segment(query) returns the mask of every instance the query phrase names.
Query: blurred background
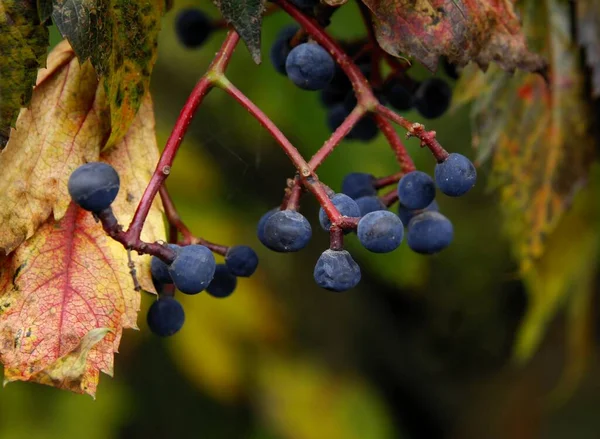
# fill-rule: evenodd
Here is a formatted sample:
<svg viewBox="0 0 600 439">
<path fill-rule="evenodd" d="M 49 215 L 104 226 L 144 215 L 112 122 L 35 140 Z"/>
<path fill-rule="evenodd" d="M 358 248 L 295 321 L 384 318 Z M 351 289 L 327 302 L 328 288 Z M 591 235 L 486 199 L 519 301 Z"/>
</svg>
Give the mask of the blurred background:
<svg viewBox="0 0 600 439">
<path fill-rule="evenodd" d="M 187 313 L 184 328 L 172 338 L 158 339 L 145 326 L 145 313 L 154 298 L 144 294 L 139 320 L 141 331 L 126 330 L 115 363 L 115 378 L 102 375 L 96 399 L 28 383 L 13 383 L 0 391 L 0 438 L 154 438 L 265 439 L 578 438 L 599 438 L 600 375 L 596 357 L 598 335 L 585 345 L 585 366 L 570 367 L 569 345 L 580 341 L 568 340 L 564 313 L 558 312 L 543 322 L 544 340 L 528 361 L 514 362 L 513 349 L 530 302 L 503 233 L 497 196 L 486 189 L 486 169 L 481 169 L 477 188 L 461 200 L 439 196 L 440 210 L 454 222 L 455 240 L 450 248 L 433 258 L 410 253 L 405 244 L 392 254 L 378 255 L 363 250 L 354 236 L 347 237 L 347 246 L 362 268 L 363 280 L 357 289 L 340 294 L 318 289 L 311 277 L 315 261 L 328 244 L 328 236 L 315 225 L 312 243 L 301 253 L 281 255 L 265 250 L 254 235 L 259 216 L 280 203 L 286 179 L 294 174 L 292 166 L 277 145 L 248 113 L 222 92 L 214 90 L 199 110 L 167 183 L 183 218 L 197 235 L 222 244 L 249 244 L 258 251 L 262 263 L 254 278 L 241 280 L 235 293 L 226 300 L 178 295 Z M 255 67 L 243 45 L 239 47 L 228 71 L 229 78 L 270 116 L 306 157 L 318 149 L 329 135 L 318 94 L 300 90 L 272 69 L 267 54 L 279 28 L 291 21 L 281 13 L 265 19 L 263 34 L 264 63 Z M 186 50 L 177 43 L 172 25 L 177 10 L 194 2 L 179 1 L 163 21 L 158 60 L 152 82 L 159 145 L 163 145 L 186 97 L 220 45 L 221 32 L 199 51 Z M 381 135 L 370 144 L 347 142 L 328 159 L 318 174 L 323 181 L 339 191 L 343 175 L 354 171 L 383 176 L 398 171 L 393 155 Z M 472 156 L 468 107 L 428 123 L 446 149 Z M 352 1 L 337 14 L 329 32 L 340 38 L 361 37 L 363 28 L 356 8 Z M 412 140 L 406 143 L 419 168 L 431 173 L 435 164 L 430 154 Z M 318 205 L 308 197 L 302 203 L 303 213 L 316 225 Z M 576 378 L 564 387 L 565 371 L 575 371 Z M 202 9 L 217 15 L 207 1 Z M 406 117 L 419 121 L 419 115 L 408 113 Z"/>
</svg>

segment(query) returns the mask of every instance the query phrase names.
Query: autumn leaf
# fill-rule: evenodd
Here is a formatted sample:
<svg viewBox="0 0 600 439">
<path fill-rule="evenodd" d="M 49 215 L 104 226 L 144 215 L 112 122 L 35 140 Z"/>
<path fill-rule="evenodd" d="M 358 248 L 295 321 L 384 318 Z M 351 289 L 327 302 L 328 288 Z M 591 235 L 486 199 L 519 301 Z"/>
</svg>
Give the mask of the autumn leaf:
<svg viewBox="0 0 600 439">
<path fill-rule="evenodd" d="M 0 248 L 6 253 L 10 252 L 26 239 L 31 237 L 37 228 L 52 214 L 57 220 L 63 217 L 71 200 L 67 191 L 67 181 L 72 171 L 81 164 L 98 159 L 101 147 L 108 135 L 108 125 L 102 111 L 104 104 L 104 91 L 99 87 L 95 72 L 89 62 L 81 65 L 65 40 L 55 48 L 48 58 L 48 68 L 40 71 L 29 109 L 22 111 L 7 146 L 0 154 L 0 220 Z"/>
<path fill-rule="evenodd" d="M 451 62 L 462 67 L 472 60 L 485 70 L 492 60 L 496 62 L 505 70 L 512 71 L 517 68 L 529 71 L 538 71 L 544 69 L 545 63 L 541 57 L 529 51 L 512 0 L 362 0 L 372 12 L 377 40 L 382 48 L 389 53 L 396 56 L 412 56 L 434 72 L 437 68 L 438 60 L 441 55 L 447 56 Z"/>
<path fill-rule="evenodd" d="M 101 78 L 105 89 L 110 109 L 111 131 L 104 148 L 110 148 L 120 141 L 127 132 L 142 102 L 143 97 L 149 89 L 149 83 L 157 53 L 157 42 L 161 19 L 165 6 L 164 1 L 136 0 L 87 0 L 76 2 L 69 0 L 55 0 L 52 16 L 54 22 L 64 37 L 68 38 L 81 63 L 89 59 Z"/>
<path fill-rule="evenodd" d="M 0 148 L 4 147 L 10 135 L 10 128 L 14 125 L 20 109 L 28 105 L 30 100 L 38 69 L 45 65 L 48 42 L 48 31 L 45 25 L 40 20 L 35 0 L 0 0 Z"/>
<path fill-rule="evenodd" d="M 580 0 L 575 3 L 577 14 L 577 32 L 579 43 L 585 48 L 586 64 L 591 68 L 591 79 L 594 97 L 600 97 L 600 3 L 596 0 Z"/>
</svg>

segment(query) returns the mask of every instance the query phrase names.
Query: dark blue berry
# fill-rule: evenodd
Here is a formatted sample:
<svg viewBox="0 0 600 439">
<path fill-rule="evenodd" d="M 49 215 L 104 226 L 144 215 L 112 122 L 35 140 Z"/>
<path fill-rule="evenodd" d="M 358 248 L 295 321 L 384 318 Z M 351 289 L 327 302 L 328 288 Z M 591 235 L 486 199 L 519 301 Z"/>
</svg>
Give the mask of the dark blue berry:
<svg viewBox="0 0 600 439">
<path fill-rule="evenodd" d="M 265 234 L 264 236 L 265 225 L 268 219 L 275 213 L 279 211 L 279 208 L 274 208 L 267 212 L 260 218 L 258 223 L 257 226 L 257 237 L 262 244 L 268 247 L 266 243 L 265 242 Z"/>
<path fill-rule="evenodd" d="M 277 36 L 275 41 L 270 50 L 270 59 L 276 71 L 282 75 L 286 75 L 285 64 L 288 56 L 291 50 L 290 41 L 295 36 L 299 29 L 299 27 L 294 25 L 290 25 L 281 29 Z"/>
<path fill-rule="evenodd" d="M 319 0 L 290 0 L 291 3 L 294 4 L 297 8 L 305 10 L 313 8 L 319 4 Z"/>
<path fill-rule="evenodd" d="M 225 263 L 227 267 L 233 275 L 241 277 L 249 277 L 254 273 L 258 265 L 258 257 L 255 251 L 251 247 L 241 245 L 239 246 L 234 246 L 230 247 L 225 256 Z"/>
<path fill-rule="evenodd" d="M 342 182 L 342 193 L 343 193 L 354 199 L 360 198 L 366 196 L 373 196 L 377 194 L 377 190 L 375 188 L 375 178 L 372 174 L 364 173 L 350 173 L 345 176 Z"/>
<path fill-rule="evenodd" d="M 477 175 L 475 167 L 471 161 L 466 157 L 457 153 L 451 153 L 444 162 L 437 164 L 434 173 L 436 183 L 441 192 L 447 195 L 455 197 L 463 195 L 469 191 L 475 184 Z"/>
<path fill-rule="evenodd" d="M 147 322 L 150 329 L 156 335 L 164 337 L 173 335 L 180 330 L 184 323 L 185 317 L 183 308 L 179 302 L 170 296 L 163 296 L 158 298 L 150 307 L 147 314 Z"/>
<path fill-rule="evenodd" d="M 354 287 L 360 282 L 361 276 L 360 268 L 357 263 L 353 260 L 349 252 L 345 250 L 336 251 L 329 249 L 322 253 L 317 262 L 314 271 L 314 279 L 319 286 L 327 290 L 339 292 L 348 290 Z"/>
<path fill-rule="evenodd" d="M 378 135 L 378 128 L 376 122 L 368 115 L 358 121 L 346 137 L 347 140 L 357 140 L 365 142 L 373 140 Z M 329 129 L 333 132 L 340 126 L 350 113 L 350 112 L 343 103 L 330 106 L 327 116 L 327 122 Z"/>
<path fill-rule="evenodd" d="M 305 247 L 308 243 L 312 235 L 312 230 L 310 224 L 306 218 L 299 212 L 288 210 L 275 212 L 267 221 L 264 227 L 264 239 L 263 243 L 272 250 L 280 252 L 295 252 Z"/>
<path fill-rule="evenodd" d="M 357 231 L 358 239 L 365 248 L 376 253 L 385 253 L 393 251 L 399 246 L 403 239 L 404 229 L 402 222 L 394 213 L 384 210 L 380 210 L 369 213 L 362 217 L 358 224 Z"/>
<path fill-rule="evenodd" d="M 444 216 L 438 212 L 432 211 L 425 211 L 415 216 L 409 223 L 407 233 L 407 241 L 410 248 L 417 253 L 426 254 L 434 254 L 444 249 L 451 243 L 453 236 L 453 227 L 451 222 Z"/>
<path fill-rule="evenodd" d="M 400 180 L 398 184 L 398 194 L 400 202 L 406 207 L 410 209 L 422 209 L 428 206 L 435 198 L 435 185 L 432 178 L 426 173 L 419 171 L 412 171 L 412 172 L 405 174 Z"/>
<path fill-rule="evenodd" d="M 115 199 L 118 193 L 120 185 L 120 180 L 118 174 L 112 166 L 106 163 L 100 162 L 92 162 L 79 166 L 71 175 L 68 182 L 68 190 L 70 195 L 74 202 L 84 209 L 93 212 L 99 212 L 109 207 Z"/>
<path fill-rule="evenodd" d="M 366 196 L 364 197 L 360 197 L 355 200 L 359 208 L 361 216 L 365 216 L 367 214 L 372 212 L 385 210 L 387 209 L 385 205 L 378 196 Z"/>
<path fill-rule="evenodd" d="M 159 282 L 163 284 L 168 284 L 173 282 L 170 275 L 168 270 L 169 266 L 159 258 L 155 256 L 152 256 L 151 261 L 151 274 L 154 279 Z M 168 247 L 177 252 L 181 248 L 177 245 L 173 244 L 167 244 Z"/>
<path fill-rule="evenodd" d="M 290 51 L 286 61 L 286 69 L 287 75 L 294 84 L 303 89 L 308 90 L 320 90 L 327 86 L 333 77 L 335 69 L 335 64 L 330 54 L 319 45 L 312 43 L 304 43 L 297 46 Z"/>
<path fill-rule="evenodd" d="M 429 119 L 437 118 L 443 115 L 448 109 L 450 105 L 452 96 L 452 91 L 449 85 L 444 80 L 437 78 L 429 78 L 421 83 L 415 93 L 415 107 L 422 116 Z"/>
<path fill-rule="evenodd" d="M 385 95 L 390 105 L 394 108 L 399 111 L 407 111 L 413 108 L 414 103 L 414 99 L 412 91 L 406 86 L 396 81 L 394 81 L 387 84 L 385 88 Z"/>
<path fill-rule="evenodd" d="M 447 57 L 443 57 L 442 60 L 442 65 L 446 75 L 452 79 L 457 80 L 459 77 L 459 72 L 457 66 L 449 61 Z"/>
<path fill-rule="evenodd" d="M 179 250 L 175 259 L 169 267 L 169 273 L 177 289 L 186 294 L 197 294 L 204 290 L 212 280 L 215 271 L 216 263 L 213 254 L 207 247 L 200 245 L 187 245 Z"/>
<path fill-rule="evenodd" d="M 358 206 L 354 200 L 348 196 L 344 194 L 336 194 L 330 199 L 334 205 L 338 210 L 342 216 L 351 217 L 360 217 L 360 210 Z M 328 217 L 323 208 L 320 208 L 319 215 L 319 220 L 321 227 L 328 232 L 331 226 L 331 222 Z"/>
<path fill-rule="evenodd" d="M 415 210 L 409 209 L 401 204 L 399 204 L 398 209 L 398 215 L 405 227 L 407 227 L 411 219 L 416 215 L 424 211 L 439 211 L 439 207 L 436 200 L 433 200 L 425 209 Z"/>
<path fill-rule="evenodd" d="M 207 39 L 213 31 L 213 29 L 210 18 L 200 10 L 193 8 L 183 9 L 177 16 L 175 26 L 178 38 L 182 45 L 188 48 L 196 48 L 201 46 Z"/>
<path fill-rule="evenodd" d="M 206 289 L 207 292 L 212 296 L 218 298 L 224 298 L 230 296 L 234 291 L 237 285 L 237 278 L 229 269 L 225 264 L 217 264 L 214 276 L 212 280 Z"/>
</svg>

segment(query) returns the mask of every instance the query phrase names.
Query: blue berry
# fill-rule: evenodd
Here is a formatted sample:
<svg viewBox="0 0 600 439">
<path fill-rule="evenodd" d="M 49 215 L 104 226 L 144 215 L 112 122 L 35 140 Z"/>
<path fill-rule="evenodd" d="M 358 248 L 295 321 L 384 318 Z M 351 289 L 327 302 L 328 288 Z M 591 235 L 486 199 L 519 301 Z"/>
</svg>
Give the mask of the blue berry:
<svg viewBox="0 0 600 439">
<path fill-rule="evenodd" d="M 399 111 L 407 111 L 413 108 L 414 102 L 413 93 L 404 85 L 396 81 L 387 84 L 385 88 L 385 95 L 390 105 L 394 108 Z"/>
<path fill-rule="evenodd" d="M 344 194 L 336 194 L 330 199 L 334 205 L 338 210 L 342 216 L 351 217 L 360 217 L 360 210 L 357 204 L 353 199 L 348 196 Z M 325 231 L 329 231 L 331 226 L 331 222 L 328 217 L 323 208 L 320 208 L 319 215 L 319 221 L 321 226 Z"/>
<path fill-rule="evenodd" d="M 322 253 L 317 262 L 314 271 L 314 279 L 319 286 L 327 290 L 339 292 L 348 290 L 356 286 L 359 282 L 361 278 L 360 266 L 353 260 L 349 252 L 345 250 L 336 251 L 329 249 Z"/>
<path fill-rule="evenodd" d="M 438 212 L 430 211 L 426 211 L 417 215 L 409 222 L 407 233 L 407 241 L 410 248 L 417 253 L 426 254 L 434 254 L 446 248 L 451 242 L 453 238 L 453 227 L 451 222 L 444 216 Z"/>
<path fill-rule="evenodd" d="M 361 216 L 364 216 L 371 212 L 387 210 L 385 205 L 378 196 L 366 196 L 365 197 L 361 197 L 355 200 L 359 208 Z"/>
<path fill-rule="evenodd" d="M 175 26 L 178 38 L 182 45 L 188 48 L 196 48 L 201 46 L 207 39 L 213 31 L 213 29 L 210 18 L 200 10 L 193 8 L 183 9 L 177 16 Z"/>
<path fill-rule="evenodd" d="M 448 109 L 450 105 L 452 96 L 452 91 L 449 85 L 444 80 L 433 77 L 422 82 L 415 92 L 415 107 L 422 116 L 428 119 L 433 119 L 442 116 Z"/>
<path fill-rule="evenodd" d="M 269 218 L 275 213 L 279 211 L 279 208 L 274 208 L 267 212 L 260 218 L 258 223 L 257 226 L 257 237 L 262 244 L 268 247 L 266 243 L 265 242 L 265 234 L 264 236 L 265 225 Z"/>
<path fill-rule="evenodd" d="M 307 9 L 311 9 L 318 5 L 319 4 L 319 0 L 291 0 L 289 1 L 297 7 L 297 8 L 305 10 Z"/>
<path fill-rule="evenodd" d="M 92 162 L 79 166 L 71 175 L 68 182 L 68 190 L 70 195 L 74 202 L 87 211 L 99 212 L 109 207 L 115 199 L 118 193 L 120 186 L 120 180 L 118 174 L 112 166 L 106 163 L 100 162 Z"/>
<path fill-rule="evenodd" d="M 375 188 L 375 183 L 376 179 L 373 175 L 366 173 L 350 173 L 345 176 L 342 182 L 342 193 L 347 195 L 351 198 L 356 199 L 367 196 L 373 196 L 377 194 L 377 190 Z"/>
<path fill-rule="evenodd" d="M 185 317 L 183 308 L 179 302 L 170 296 L 163 296 L 158 298 L 150 307 L 147 314 L 147 323 L 151 331 L 155 334 L 162 337 L 171 336 L 180 330 L 184 323 Z"/>
<path fill-rule="evenodd" d="M 152 256 L 151 261 L 151 274 L 153 279 L 160 283 L 165 284 L 173 283 L 170 275 L 168 271 L 169 266 L 159 258 L 155 256 Z M 168 247 L 177 252 L 181 247 L 175 244 L 167 244 Z"/>
<path fill-rule="evenodd" d="M 422 209 L 428 206 L 435 198 L 435 185 L 432 178 L 426 173 L 419 171 L 412 171 L 401 178 L 398 184 L 398 194 L 400 202 L 406 207 L 410 209 Z"/>
<path fill-rule="evenodd" d="M 448 59 L 447 57 L 442 57 L 442 64 L 444 71 L 448 77 L 455 80 L 459 79 L 460 73 L 456 65 L 451 63 Z"/>
<path fill-rule="evenodd" d="M 425 209 L 419 210 L 413 210 L 409 209 L 401 204 L 399 204 L 398 209 L 398 215 L 405 227 L 407 227 L 411 219 L 416 215 L 424 211 L 439 211 L 439 207 L 436 200 L 433 200 Z"/>
<path fill-rule="evenodd" d="M 177 289 L 186 294 L 197 294 L 204 290 L 212 280 L 215 271 L 216 263 L 213 254 L 207 247 L 200 245 L 188 245 L 179 250 L 175 259 L 169 268 L 169 273 Z"/>
<path fill-rule="evenodd" d="M 294 25 L 290 25 L 281 29 L 276 38 L 276 39 L 271 48 L 270 55 L 270 59 L 276 71 L 282 75 L 286 75 L 285 62 L 291 50 L 290 41 L 296 34 L 300 28 Z"/>
<path fill-rule="evenodd" d="M 294 84 L 303 89 L 308 90 L 320 90 L 327 86 L 332 79 L 335 71 L 335 64 L 330 54 L 319 45 L 312 43 L 304 43 L 297 46 L 290 51 L 286 61 L 286 69 L 287 75 Z"/>
<path fill-rule="evenodd" d="M 366 142 L 373 140 L 377 135 L 379 131 L 374 119 L 367 115 L 358 121 L 345 138 L 347 140 L 356 140 Z M 343 103 L 338 103 L 330 107 L 327 116 L 327 124 L 330 130 L 333 132 L 340 126 L 350 113 L 350 112 Z"/>
<path fill-rule="evenodd" d="M 384 210 L 369 213 L 362 217 L 358 224 L 357 231 L 358 239 L 365 248 L 376 253 L 386 253 L 395 250 L 400 244 L 403 238 L 404 230 L 402 222 L 394 213 Z"/>
<path fill-rule="evenodd" d="M 306 218 L 298 212 L 290 210 L 275 212 L 266 222 L 264 228 L 264 239 L 263 243 L 272 250 L 279 252 L 295 252 L 305 247 L 308 243 L 312 235 L 312 230 L 310 224 Z"/>
<path fill-rule="evenodd" d="M 227 267 L 233 275 L 243 277 L 249 277 L 254 273 L 258 265 L 258 257 L 256 253 L 251 247 L 241 245 L 243 246 L 236 246 L 230 247 L 225 256 L 225 263 Z"/>
<path fill-rule="evenodd" d="M 442 193 L 454 197 L 461 196 L 468 192 L 475 184 L 477 175 L 475 167 L 471 161 L 466 157 L 457 153 L 451 153 L 444 162 L 437 164 L 434 172 L 436 184 Z"/>
<path fill-rule="evenodd" d="M 237 278 L 229 269 L 225 264 L 217 264 L 214 276 L 212 280 L 206 289 L 207 292 L 212 296 L 218 298 L 224 298 L 230 296 L 237 286 Z"/>
</svg>

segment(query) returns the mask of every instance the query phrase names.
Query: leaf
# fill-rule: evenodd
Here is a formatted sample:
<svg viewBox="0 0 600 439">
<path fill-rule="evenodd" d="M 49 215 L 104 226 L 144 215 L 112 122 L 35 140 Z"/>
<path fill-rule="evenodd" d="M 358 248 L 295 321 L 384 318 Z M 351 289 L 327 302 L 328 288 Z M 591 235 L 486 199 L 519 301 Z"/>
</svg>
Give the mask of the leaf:
<svg viewBox="0 0 600 439">
<path fill-rule="evenodd" d="M 28 105 L 31 98 L 32 91 L 38 69 L 45 65 L 49 34 L 47 28 L 40 22 L 35 0 L 0 0 L 0 148 L 4 147 L 10 135 L 10 129 L 14 124 L 20 109 Z"/>
<path fill-rule="evenodd" d="M 544 254 L 544 239 L 554 231 L 562 215 L 571 202 L 573 196 L 585 183 L 594 152 L 594 143 L 590 131 L 591 113 L 585 100 L 585 87 L 577 48 L 571 36 L 568 2 L 560 0 L 527 3 L 524 16 L 529 36 L 535 36 L 535 43 L 540 45 L 550 61 L 549 84 L 539 75 L 520 73 L 512 77 L 495 67 L 485 74 L 467 68 L 456 93 L 459 101 L 475 100 L 472 110 L 474 146 L 479 150 L 479 163 L 492 158 L 491 185 L 499 189 L 508 233 L 512 240 L 514 251 L 524 272 L 531 268 L 533 262 Z"/>
<path fill-rule="evenodd" d="M 577 12 L 577 33 L 579 43 L 584 47 L 586 56 L 586 63 L 591 70 L 592 93 L 595 98 L 600 97 L 600 3 L 595 0 L 578 0 L 575 4 Z"/>
<path fill-rule="evenodd" d="M 81 62 L 90 59 L 98 74 L 102 79 L 110 107 L 111 133 L 103 148 L 111 148 L 125 135 L 136 114 L 149 87 L 150 76 L 157 56 L 157 40 L 165 2 L 145 0 L 55 0 L 52 17 L 63 36 L 69 40 Z"/>
<path fill-rule="evenodd" d="M 233 26 L 247 46 L 255 63 L 259 64 L 261 60 L 260 44 L 261 40 L 262 15 L 265 7 L 265 0 L 213 0 L 216 5 L 227 22 Z"/>
<path fill-rule="evenodd" d="M 80 64 L 66 41 L 57 46 L 48 59 L 48 68 L 40 71 L 29 109 L 21 112 L 14 131 L 6 147 L 0 154 L 0 207 L 0 249 L 8 254 L 24 240 L 32 236 L 36 229 L 53 213 L 56 219 L 63 218 L 70 201 L 67 189 L 67 181 L 72 171 L 81 164 L 98 159 L 100 148 L 108 135 L 108 126 L 102 114 L 104 92 L 98 85 L 96 76 L 90 63 Z"/>
<path fill-rule="evenodd" d="M 406 55 L 414 57 L 432 71 L 436 70 L 439 57 L 445 54 L 455 65 L 463 66 L 472 60 L 485 70 L 491 61 L 495 61 L 505 70 L 512 71 L 518 68 L 529 71 L 541 71 L 546 65 L 541 57 L 530 52 L 527 47 L 512 0 L 362 0 L 372 12 L 377 40 L 383 49 L 394 56 Z"/>
</svg>

